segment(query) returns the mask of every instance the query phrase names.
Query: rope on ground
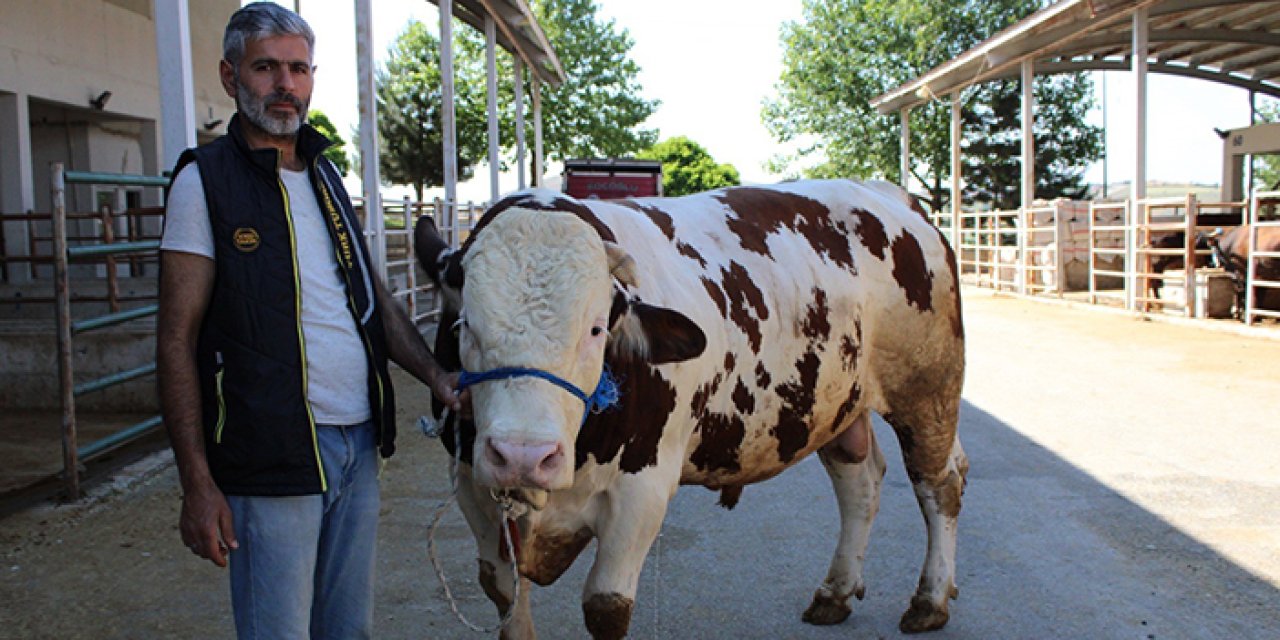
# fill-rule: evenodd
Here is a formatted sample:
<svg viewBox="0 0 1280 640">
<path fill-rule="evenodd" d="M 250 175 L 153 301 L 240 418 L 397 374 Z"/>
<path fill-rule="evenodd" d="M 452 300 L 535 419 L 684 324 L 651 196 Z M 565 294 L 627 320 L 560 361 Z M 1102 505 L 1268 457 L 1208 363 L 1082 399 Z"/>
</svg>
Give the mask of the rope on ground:
<svg viewBox="0 0 1280 640">
<path fill-rule="evenodd" d="M 511 503 L 500 503 L 503 510 L 501 532 L 502 541 L 506 546 L 511 561 L 514 586 L 512 603 L 499 621 L 498 625 L 493 627 L 482 627 L 471 622 L 460 611 L 436 552 L 435 533 L 443 515 L 456 498 L 458 489 L 458 468 L 460 464 L 461 446 L 459 420 L 454 420 L 454 455 L 450 469 L 450 495 L 436 507 L 428 532 L 428 551 L 431 563 L 444 590 L 449 606 L 456 618 L 471 630 L 481 633 L 489 634 L 502 629 L 510 622 L 519 603 L 520 595 L 520 578 L 518 566 L 518 558 L 509 532 L 505 522 L 512 507 Z M 432 438 L 439 435 L 440 426 L 428 429 L 425 416 L 420 420 L 424 433 Z M 448 424 L 449 410 L 446 409 L 438 425 Z"/>
</svg>

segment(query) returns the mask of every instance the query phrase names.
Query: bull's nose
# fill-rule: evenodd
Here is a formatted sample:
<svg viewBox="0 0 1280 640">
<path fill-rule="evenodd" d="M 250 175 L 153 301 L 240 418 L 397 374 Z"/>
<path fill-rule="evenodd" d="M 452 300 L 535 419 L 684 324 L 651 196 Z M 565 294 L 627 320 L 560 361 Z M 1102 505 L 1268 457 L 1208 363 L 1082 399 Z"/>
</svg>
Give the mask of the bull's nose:
<svg viewBox="0 0 1280 640">
<path fill-rule="evenodd" d="M 565 463 L 563 445 L 557 442 L 547 443 L 528 443 L 489 438 L 486 443 L 485 452 L 485 460 L 489 467 L 494 480 L 501 488 L 528 488 L 549 489 Z"/>
</svg>

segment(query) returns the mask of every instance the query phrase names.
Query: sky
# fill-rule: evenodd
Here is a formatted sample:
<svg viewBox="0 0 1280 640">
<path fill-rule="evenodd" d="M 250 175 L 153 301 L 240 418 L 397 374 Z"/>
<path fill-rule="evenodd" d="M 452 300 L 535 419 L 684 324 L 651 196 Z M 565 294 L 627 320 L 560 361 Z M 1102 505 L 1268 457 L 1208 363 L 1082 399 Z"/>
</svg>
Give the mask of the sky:
<svg viewBox="0 0 1280 640">
<path fill-rule="evenodd" d="M 802 18 L 802 0 L 597 0 L 598 16 L 628 30 L 635 44 L 630 54 L 640 67 L 641 96 L 662 101 L 644 127 L 658 129 L 662 139 L 684 134 L 702 145 L 718 162 L 733 164 L 747 183 L 768 183 L 782 179 L 763 168 L 767 160 L 781 151 L 760 120 L 762 100 L 772 95 L 782 69 L 781 25 Z M 1152 74 L 1148 78 L 1147 180 L 1215 184 L 1220 181 L 1222 145 L 1214 130 L 1247 126 L 1250 117 L 1247 91 L 1203 81 Z M 316 32 L 316 87 L 311 106 L 326 112 L 348 140 L 357 123 L 354 4 L 324 0 L 297 0 L 302 14 Z M 1129 73 L 1107 72 L 1106 77 L 1107 180 L 1114 183 L 1131 179 L 1134 173 L 1135 122 L 1133 79 Z M 379 0 L 374 3 L 374 53 L 381 65 L 392 42 L 411 18 L 438 25 L 437 7 L 426 0 Z M 459 187 L 460 199 L 488 200 L 488 169 L 478 166 L 476 179 Z M 1096 163 L 1085 172 L 1089 182 L 1102 182 L 1103 162 Z M 504 175 L 499 189 L 504 193 L 517 188 L 515 176 Z M 1104 124 L 1100 103 L 1089 116 L 1096 125 Z M 1101 96 L 1104 73 L 1095 73 L 1095 91 Z M 281 4 L 293 8 L 293 0 L 279 0 Z"/>
</svg>

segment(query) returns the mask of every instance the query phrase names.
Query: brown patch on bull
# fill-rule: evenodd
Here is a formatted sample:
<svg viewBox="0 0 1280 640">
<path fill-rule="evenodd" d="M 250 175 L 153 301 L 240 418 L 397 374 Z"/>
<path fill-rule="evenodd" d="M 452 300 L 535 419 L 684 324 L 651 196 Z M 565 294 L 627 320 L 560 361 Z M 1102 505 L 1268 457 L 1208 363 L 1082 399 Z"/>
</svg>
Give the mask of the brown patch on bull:
<svg viewBox="0 0 1280 640">
<path fill-rule="evenodd" d="M 886 255 L 885 249 L 890 244 L 883 223 L 877 216 L 865 210 L 856 208 L 850 213 L 860 221 L 856 233 L 863 244 L 877 259 L 884 260 Z"/>
<path fill-rule="evenodd" d="M 706 261 L 702 256 L 693 246 L 681 241 L 676 243 L 677 252 L 698 262 L 700 266 L 705 269 L 707 265 Z"/>
<path fill-rule="evenodd" d="M 947 260 L 947 266 L 950 272 L 952 285 L 951 292 L 954 298 L 954 312 L 949 319 L 954 336 L 962 340 L 964 336 L 960 292 L 958 287 L 959 283 L 956 258 L 954 251 L 939 231 L 939 237 L 945 249 Z"/>
<path fill-rule="evenodd" d="M 740 414 L 749 415 L 755 412 L 755 399 L 751 392 L 740 378 L 736 382 L 732 395 L 735 408 Z"/>
<path fill-rule="evenodd" d="M 659 373 L 657 369 L 647 363 L 625 359 L 607 358 L 607 363 L 619 381 L 621 403 L 616 408 L 599 414 L 591 414 L 581 428 L 575 446 L 576 468 L 581 468 L 590 454 L 598 464 L 607 464 L 618 458 L 620 470 L 627 473 L 636 473 L 657 463 L 658 445 L 665 423 L 675 409 L 676 391 Z"/>
<path fill-rule="evenodd" d="M 520 566 L 521 575 L 544 587 L 552 584 L 569 568 L 594 536 L 590 529 L 584 527 L 573 533 L 548 533 L 538 532 L 526 546 Z"/>
<path fill-rule="evenodd" d="M 814 342 L 824 341 L 830 336 L 831 326 L 829 321 L 830 309 L 827 305 L 827 294 L 823 289 L 815 287 L 813 291 L 814 295 L 814 302 L 807 306 L 807 314 L 800 324 L 800 333 Z"/>
<path fill-rule="evenodd" d="M 777 449 L 780 461 L 787 463 L 791 462 L 797 453 L 807 445 L 809 440 L 809 423 L 815 400 L 815 391 L 820 361 L 815 353 L 809 352 L 796 362 L 798 380 L 777 386 L 776 394 L 785 402 L 779 413 L 778 424 L 770 431 L 778 442 Z"/>
<path fill-rule="evenodd" d="M 727 300 L 724 292 L 717 283 L 702 275 L 701 280 L 709 296 L 716 305 L 720 312 L 722 318 L 728 318 Z"/>
<path fill-rule="evenodd" d="M 903 235 L 893 241 L 892 248 L 894 262 L 893 275 L 905 295 L 909 305 L 915 305 L 920 312 L 932 310 L 932 282 L 933 274 L 928 269 L 919 243 L 915 236 L 905 231 Z"/>
<path fill-rule="evenodd" d="M 859 347 L 853 336 L 846 334 L 841 337 L 839 344 L 839 352 L 843 369 L 847 372 L 855 369 L 859 352 Z"/>
<path fill-rule="evenodd" d="M 755 370 L 757 386 L 762 390 L 767 390 L 771 384 L 771 376 L 767 370 L 766 370 L 762 361 L 758 361 Z"/>
<path fill-rule="evenodd" d="M 721 269 L 723 289 L 730 303 L 729 318 L 746 334 L 753 352 L 759 353 L 762 341 L 760 322 L 768 319 L 770 314 L 764 299 L 764 293 L 753 281 L 745 268 L 737 262 L 731 262 L 728 270 Z M 756 313 L 753 318 L 747 307 Z"/>
<path fill-rule="evenodd" d="M 706 411 L 707 404 L 712 396 L 719 390 L 719 386 L 723 378 L 722 374 L 717 374 L 712 380 L 699 387 L 694 393 L 691 400 L 691 416 L 697 418 L 703 415 Z"/>
<path fill-rule="evenodd" d="M 594 640 L 615 640 L 623 638 L 627 635 L 634 602 L 630 599 L 618 593 L 599 593 L 593 595 L 582 604 L 586 627 Z"/>
<path fill-rule="evenodd" d="M 694 246 L 686 242 L 676 242 L 676 251 L 680 252 L 680 255 L 696 260 L 701 268 L 707 269 L 707 262 Z"/>
<path fill-rule="evenodd" d="M 853 259 L 847 238 L 848 230 L 843 223 L 832 219 L 830 210 L 820 202 L 807 197 L 781 191 L 748 187 L 729 188 L 715 197 L 725 203 L 736 214 L 736 218 L 726 219 L 726 226 L 736 234 L 743 249 L 768 257 L 767 236 L 784 227 L 806 238 L 817 253 L 847 269 L 853 269 Z"/>
<path fill-rule="evenodd" d="M 639 203 L 633 200 L 627 199 L 614 201 L 614 202 L 645 214 L 663 233 L 669 240 L 674 240 L 675 236 L 674 226 L 672 217 L 666 212 L 656 207 Z"/>
<path fill-rule="evenodd" d="M 506 595 L 502 593 L 497 584 L 496 570 L 493 564 L 481 559 L 479 561 L 478 579 L 486 596 L 493 602 L 498 610 L 500 615 L 505 615 L 511 605 L 511 602 Z"/>
<path fill-rule="evenodd" d="M 743 489 L 743 485 L 729 485 L 721 489 L 721 493 L 718 501 L 718 505 L 723 507 L 727 510 L 732 510 L 739 502 Z"/>
<path fill-rule="evenodd" d="M 862 391 L 860 385 L 855 382 L 852 386 L 846 400 L 841 404 L 833 421 L 831 427 L 832 432 L 838 431 L 845 423 L 845 420 L 854 412 L 861 398 Z"/>
<path fill-rule="evenodd" d="M 893 429 L 898 439 L 904 460 L 909 462 L 905 466 L 909 479 L 913 484 L 919 482 L 923 477 L 918 466 L 912 465 L 909 461 L 916 455 L 916 446 L 911 427 L 903 422 L 894 413 L 881 413 L 882 417 Z"/>
<path fill-rule="evenodd" d="M 725 355 L 723 367 L 725 373 L 727 374 L 732 372 L 736 363 L 736 358 L 733 352 L 727 351 Z"/>
<path fill-rule="evenodd" d="M 699 469 L 703 471 L 721 470 L 735 473 L 741 470 L 739 453 L 746 431 L 744 422 L 738 415 L 731 416 L 708 411 L 699 418 L 696 428 L 700 437 L 699 445 L 689 455 L 689 461 Z"/>
<path fill-rule="evenodd" d="M 945 479 L 936 489 L 936 495 L 939 511 L 945 516 L 956 518 L 961 509 L 964 481 L 955 471 L 950 471 Z"/>
</svg>

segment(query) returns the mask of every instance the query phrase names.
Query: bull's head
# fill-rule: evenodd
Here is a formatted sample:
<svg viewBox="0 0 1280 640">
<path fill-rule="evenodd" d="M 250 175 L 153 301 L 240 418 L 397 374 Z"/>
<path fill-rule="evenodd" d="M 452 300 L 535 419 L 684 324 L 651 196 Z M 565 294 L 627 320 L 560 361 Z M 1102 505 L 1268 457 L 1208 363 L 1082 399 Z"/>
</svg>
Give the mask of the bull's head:
<svg viewBox="0 0 1280 640">
<path fill-rule="evenodd" d="M 463 251 L 450 253 L 429 224 L 415 230 L 423 267 L 444 290 L 449 304 L 455 305 L 458 358 L 471 391 L 475 436 L 472 452 L 473 477 L 479 484 L 502 490 L 546 491 L 566 488 L 573 483 L 575 455 L 574 444 L 595 391 L 607 386 L 606 358 L 641 358 L 653 364 L 679 361 L 699 356 L 707 344 L 704 334 L 691 320 L 676 311 L 644 304 L 627 292 L 636 287 L 635 262 L 621 247 L 602 239 L 600 232 L 574 213 L 511 206 L 487 217 Z"/>
</svg>

